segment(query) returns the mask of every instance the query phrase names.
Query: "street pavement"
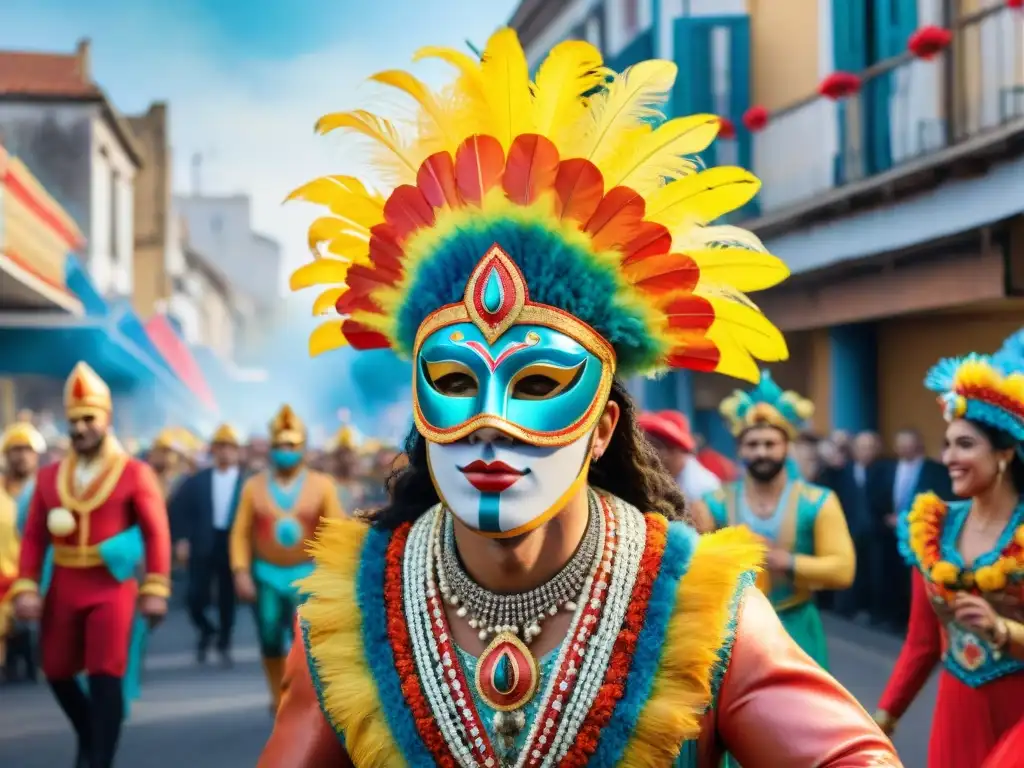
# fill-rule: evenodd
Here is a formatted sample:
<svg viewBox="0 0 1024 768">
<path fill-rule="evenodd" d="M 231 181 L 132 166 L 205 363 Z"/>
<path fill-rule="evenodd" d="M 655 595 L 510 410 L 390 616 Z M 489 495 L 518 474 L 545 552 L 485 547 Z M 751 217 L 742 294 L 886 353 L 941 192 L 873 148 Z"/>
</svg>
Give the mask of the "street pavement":
<svg viewBox="0 0 1024 768">
<path fill-rule="evenodd" d="M 247 611 L 239 611 L 234 669 L 196 666 L 192 651 L 193 636 L 184 613 L 177 609 L 151 638 L 142 700 L 136 703 L 122 737 L 118 768 L 253 768 L 271 727 L 268 699 L 257 651 L 251 617 Z M 65 720 L 43 685 L 0 686 L 0 765 L 4 768 L 64 768 L 72 765 L 74 744 Z M 899 639 L 826 616 L 834 673 L 870 712 L 879 697 L 900 646 Z M 895 741 L 906 768 L 925 768 L 928 727 L 935 695 L 934 679 L 902 722 Z"/>
</svg>

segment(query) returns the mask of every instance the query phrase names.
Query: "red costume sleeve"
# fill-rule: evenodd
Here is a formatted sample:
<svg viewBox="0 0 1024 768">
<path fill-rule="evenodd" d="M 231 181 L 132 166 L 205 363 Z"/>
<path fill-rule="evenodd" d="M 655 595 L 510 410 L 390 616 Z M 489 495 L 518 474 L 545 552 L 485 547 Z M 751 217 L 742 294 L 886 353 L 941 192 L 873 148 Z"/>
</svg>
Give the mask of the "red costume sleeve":
<svg viewBox="0 0 1024 768">
<path fill-rule="evenodd" d="M 24 533 L 21 540 L 19 560 L 19 578 L 11 587 L 10 594 L 14 595 L 28 591 L 37 591 L 47 548 L 50 542 L 49 532 L 47 528 L 47 512 L 40 489 L 41 481 L 37 483 L 30 502 Z"/>
<path fill-rule="evenodd" d="M 136 519 L 144 541 L 146 576 L 139 593 L 167 597 L 170 593 L 170 580 L 171 547 L 168 514 L 160 487 L 156 476 L 150 467 L 140 462 L 135 462 L 135 485 L 132 503 Z"/>
<path fill-rule="evenodd" d="M 320 708 L 318 697 L 312 681 L 301 636 L 296 637 L 287 659 L 283 682 L 281 703 L 277 713 L 273 731 L 256 768 L 323 768 L 328 765 L 337 768 L 353 768 L 338 736 L 331 727 Z"/>
<path fill-rule="evenodd" d="M 879 704 L 879 709 L 896 721 L 902 716 L 918 694 L 941 657 L 941 632 L 937 616 L 931 606 L 923 576 L 915 569 L 912 573 L 912 589 L 910 621 L 907 636 Z"/>
<path fill-rule="evenodd" d="M 721 745 L 743 766 L 785 766 L 789 768 L 865 768 L 869 766 L 903 767 L 893 747 L 853 696 L 797 646 L 782 626 L 768 600 L 753 587 L 746 592 L 738 620 L 732 653 L 715 710 L 715 726 Z M 717 765 L 717 756 L 704 753 L 702 765 Z"/>
</svg>

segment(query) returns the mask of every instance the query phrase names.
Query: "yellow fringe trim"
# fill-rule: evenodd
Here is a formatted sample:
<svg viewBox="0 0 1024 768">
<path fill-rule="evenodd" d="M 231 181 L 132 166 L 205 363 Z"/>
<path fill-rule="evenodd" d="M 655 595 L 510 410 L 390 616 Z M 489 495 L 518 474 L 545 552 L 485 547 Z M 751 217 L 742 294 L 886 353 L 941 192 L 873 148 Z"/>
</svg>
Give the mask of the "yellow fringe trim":
<svg viewBox="0 0 1024 768">
<path fill-rule="evenodd" d="M 358 604 L 357 581 L 363 545 L 369 529 L 364 522 L 346 519 L 324 519 L 308 550 L 317 563 L 315 571 L 300 582 L 300 587 L 311 596 L 299 609 L 300 616 L 308 625 L 309 651 L 315 661 L 323 691 L 324 707 L 333 723 L 344 733 L 346 749 L 353 763 L 361 768 L 403 768 L 406 763 L 389 729 L 377 686 L 366 660 L 368 652 L 363 643 L 361 615 Z"/>
<path fill-rule="evenodd" d="M 734 628 L 733 603 L 740 576 L 749 570 L 759 571 L 765 548 L 751 532 L 742 528 L 728 528 L 701 536 L 688 569 L 677 587 L 677 603 L 663 643 L 659 669 L 655 677 L 650 697 L 639 717 L 636 730 L 623 755 L 622 768 L 662 768 L 673 764 L 685 742 L 697 739 L 701 732 L 703 717 L 712 703 L 712 679 L 719 652 L 729 639 L 729 633 Z"/>
</svg>

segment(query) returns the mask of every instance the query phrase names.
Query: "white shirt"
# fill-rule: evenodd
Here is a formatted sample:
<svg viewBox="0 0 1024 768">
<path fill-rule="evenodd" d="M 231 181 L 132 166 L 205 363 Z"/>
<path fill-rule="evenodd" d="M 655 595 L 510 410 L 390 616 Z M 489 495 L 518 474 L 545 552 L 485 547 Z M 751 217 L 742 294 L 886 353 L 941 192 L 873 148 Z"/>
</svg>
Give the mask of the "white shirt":
<svg viewBox="0 0 1024 768">
<path fill-rule="evenodd" d="M 705 467 L 694 456 L 689 456 L 685 462 L 683 470 L 677 480 L 687 500 L 699 499 L 709 493 L 719 490 L 721 486 L 721 481 L 715 474 Z"/>
<path fill-rule="evenodd" d="M 866 485 L 866 468 L 863 464 L 855 463 L 853 467 L 855 481 L 859 489 L 862 488 Z"/>
<path fill-rule="evenodd" d="M 213 507 L 213 525 L 216 530 L 226 530 L 230 527 L 233 501 L 239 474 L 238 466 L 233 466 L 225 470 L 213 469 L 212 503 Z"/>
<path fill-rule="evenodd" d="M 910 501 L 920 475 L 924 460 L 923 457 L 908 461 L 898 461 L 893 488 L 893 499 L 896 512 L 902 512 L 904 508 Z"/>
</svg>

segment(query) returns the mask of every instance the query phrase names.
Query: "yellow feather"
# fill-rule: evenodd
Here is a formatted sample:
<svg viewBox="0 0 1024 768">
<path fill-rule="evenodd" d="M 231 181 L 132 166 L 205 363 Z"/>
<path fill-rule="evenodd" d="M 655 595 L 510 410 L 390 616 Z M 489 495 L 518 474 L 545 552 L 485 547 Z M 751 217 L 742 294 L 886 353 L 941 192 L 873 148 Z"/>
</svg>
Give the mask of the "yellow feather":
<svg viewBox="0 0 1024 768">
<path fill-rule="evenodd" d="M 317 285 L 336 285 L 344 283 L 350 263 L 338 259 L 330 258 L 320 258 L 303 265 L 295 270 L 290 277 L 290 289 L 294 291 L 303 289 Z"/>
<path fill-rule="evenodd" d="M 781 332 L 757 309 L 747 304 L 732 301 L 713 296 L 705 296 L 715 309 L 715 323 L 723 324 L 722 333 L 727 334 L 736 344 L 749 352 L 753 357 L 766 362 L 782 361 L 788 358 L 788 348 Z M 694 293 L 702 294 L 701 290 Z"/>
<path fill-rule="evenodd" d="M 343 287 L 339 288 L 332 288 L 325 291 L 317 296 L 314 302 L 312 310 L 313 316 L 318 316 L 329 313 L 335 310 L 335 306 L 341 295 L 345 292 L 346 288 Z"/>
<path fill-rule="evenodd" d="M 741 207 L 755 196 L 760 187 L 760 181 L 752 174 L 738 167 L 716 167 L 675 181 L 654 192 L 647 201 L 646 218 L 674 230 L 678 227 L 707 224 L 725 214 Z"/>
<path fill-rule="evenodd" d="M 367 240 L 363 239 L 352 233 L 342 233 L 328 242 L 327 251 L 335 256 L 354 263 L 369 263 L 369 244 Z"/>
<path fill-rule="evenodd" d="M 735 247 L 760 252 L 767 252 L 766 248 L 760 239 L 753 233 L 735 226 L 725 225 L 698 227 L 687 225 L 677 232 L 673 232 L 673 248 L 684 251 L 701 250 L 716 247 Z"/>
<path fill-rule="evenodd" d="M 371 138 L 385 148 L 414 178 L 419 165 L 409 154 L 394 125 L 388 120 L 364 110 L 357 110 L 350 112 L 328 114 L 318 119 L 315 129 L 317 133 L 325 134 L 338 129 L 347 129 Z"/>
<path fill-rule="evenodd" d="M 610 71 L 604 67 L 601 52 L 594 46 L 584 41 L 570 40 L 558 44 L 551 51 L 538 70 L 535 84 L 534 119 L 536 133 L 551 137 L 559 147 L 559 138 L 566 128 L 576 124 L 587 108 L 581 96 L 604 82 Z"/>
<path fill-rule="evenodd" d="M 783 281 L 791 272 L 782 260 L 775 256 L 742 248 L 718 248 L 705 250 L 688 252 L 689 256 L 696 262 L 700 269 L 700 282 L 726 284 L 740 291 L 754 291 L 767 289 Z"/>
<path fill-rule="evenodd" d="M 690 156 L 701 152 L 708 147 L 718 133 L 721 122 L 717 116 L 705 114 L 678 118 L 668 121 L 636 142 L 624 147 L 625 152 L 614 155 L 603 166 L 608 187 L 627 186 L 642 194 L 646 194 L 663 186 L 665 179 L 676 179 L 693 173 L 698 166 Z"/>
<path fill-rule="evenodd" d="M 670 61 L 651 60 L 636 64 L 617 76 L 604 92 L 596 95 L 591 99 L 589 114 L 581 121 L 584 133 L 574 154 L 589 159 L 600 167 L 603 161 L 622 150 L 624 137 L 644 126 L 647 121 L 664 116 L 661 111 L 677 74 L 677 66 Z"/>
<path fill-rule="evenodd" d="M 310 226 L 308 232 L 308 243 L 310 250 L 316 258 L 321 258 L 320 245 L 327 243 L 328 250 L 342 256 L 346 256 L 350 253 L 359 253 L 362 248 L 368 249 L 368 242 L 369 232 L 367 227 L 330 216 L 326 216 L 316 219 Z"/>
<path fill-rule="evenodd" d="M 380 200 L 383 206 L 383 198 L 374 193 L 370 193 L 359 179 L 345 175 L 332 175 L 315 179 L 294 190 L 285 198 L 285 202 L 299 200 L 329 206 L 331 197 L 339 188 L 349 193 L 358 194 Z"/>
<path fill-rule="evenodd" d="M 482 72 L 488 100 L 493 117 L 496 136 L 507 152 L 514 138 L 522 134 L 533 132 L 533 114 L 528 63 L 515 31 L 505 28 L 497 30 L 489 39 L 483 55 Z"/>
<path fill-rule="evenodd" d="M 451 123 L 451 115 L 446 112 L 437 98 L 424 83 L 409 73 L 401 70 L 387 70 L 371 76 L 370 80 L 401 90 L 415 100 L 430 119 L 436 129 L 447 141 L 450 151 L 454 154 L 462 137 L 457 136 Z"/>
<path fill-rule="evenodd" d="M 457 90 L 466 97 L 482 105 L 487 103 L 487 88 L 484 80 L 481 62 L 465 53 L 454 49 L 435 46 L 427 46 L 416 51 L 413 57 L 414 63 L 426 58 L 435 58 L 443 61 L 459 70 L 460 76 L 457 86 Z"/>
<path fill-rule="evenodd" d="M 367 229 L 384 221 L 383 210 L 384 201 L 380 198 L 353 191 L 342 184 L 336 183 L 333 176 L 316 180 L 292 193 L 289 199 L 298 199 L 327 207 L 337 216 Z"/>
<path fill-rule="evenodd" d="M 310 335 L 309 342 L 309 354 L 314 357 L 326 352 L 335 350 L 348 345 L 348 341 L 342 333 L 342 321 L 339 317 L 327 321 L 318 326 Z"/>
</svg>

